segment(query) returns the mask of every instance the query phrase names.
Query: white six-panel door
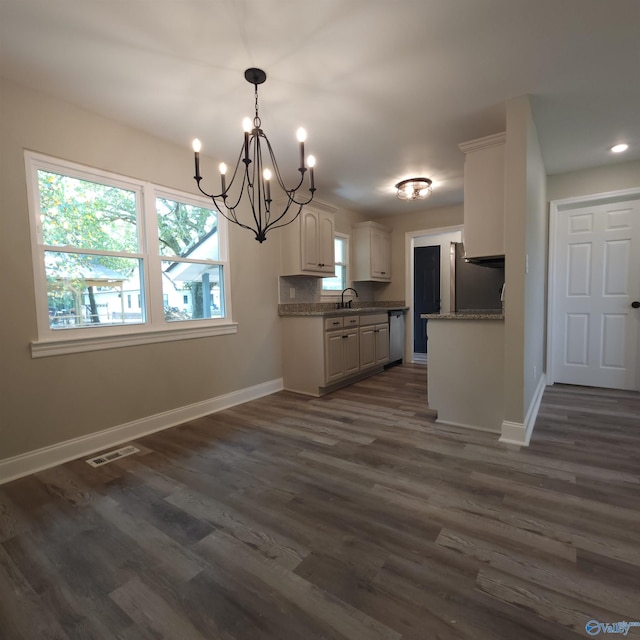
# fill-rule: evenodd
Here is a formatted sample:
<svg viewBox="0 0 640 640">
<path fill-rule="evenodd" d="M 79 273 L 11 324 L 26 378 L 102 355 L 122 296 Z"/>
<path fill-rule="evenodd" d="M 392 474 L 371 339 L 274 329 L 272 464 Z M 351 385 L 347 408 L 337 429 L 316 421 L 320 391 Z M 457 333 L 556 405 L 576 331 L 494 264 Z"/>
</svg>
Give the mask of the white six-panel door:
<svg viewBox="0 0 640 640">
<path fill-rule="evenodd" d="M 632 307 L 632 302 L 640 300 L 640 200 L 608 204 L 587 205 L 558 211 L 556 222 L 555 274 L 553 307 L 553 376 L 554 382 L 621 389 L 637 389 L 638 344 L 640 329 L 640 309 Z"/>
</svg>

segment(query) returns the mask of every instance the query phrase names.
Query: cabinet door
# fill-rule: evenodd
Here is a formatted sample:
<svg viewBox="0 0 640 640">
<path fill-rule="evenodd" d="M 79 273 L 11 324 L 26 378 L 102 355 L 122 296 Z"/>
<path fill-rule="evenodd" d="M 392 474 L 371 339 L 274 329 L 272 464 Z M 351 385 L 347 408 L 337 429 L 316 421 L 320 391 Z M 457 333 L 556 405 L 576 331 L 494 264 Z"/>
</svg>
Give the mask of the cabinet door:
<svg viewBox="0 0 640 640">
<path fill-rule="evenodd" d="M 300 215 L 301 235 L 301 270 L 306 271 L 318 271 L 320 267 L 321 259 L 319 251 L 319 239 L 320 235 L 319 218 L 319 214 L 315 211 L 303 209 Z"/>
<path fill-rule="evenodd" d="M 343 340 L 344 356 L 344 369 L 345 375 L 351 375 L 356 373 L 360 370 L 359 351 L 359 331 L 356 329 L 345 333 L 345 339 Z"/>
<path fill-rule="evenodd" d="M 390 251 L 390 237 L 388 233 L 374 228 L 371 231 L 371 252 L 372 276 L 383 279 L 390 279 L 391 266 L 390 261 L 391 252 Z"/>
<path fill-rule="evenodd" d="M 307 271 L 317 273 L 333 274 L 335 270 L 334 231 L 334 220 L 332 214 L 304 208 L 300 215 L 301 245 L 301 271 Z"/>
<path fill-rule="evenodd" d="M 359 344 L 360 352 L 359 356 L 360 364 L 360 369 L 362 369 L 376 365 L 375 346 L 375 325 L 365 326 L 360 328 L 359 337 Z"/>
<path fill-rule="evenodd" d="M 344 332 L 339 331 L 325 333 L 325 381 L 327 384 L 341 379 L 345 375 L 343 351 L 344 353 L 343 338 Z"/>
<path fill-rule="evenodd" d="M 504 255 L 504 183 L 505 161 L 505 134 L 501 133 L 459 145 L 465 153 L 464 178 L 464 229 L 463 238 L 466 256 L 472 258 Z"/>
<path fill-rule="evenodd" d="M 375 362 L 377 364 L 383 364 L 389 361 L 389 324 L 380 324 L 375 326 L 375 349 L 376 353 Z"/>
<path fill-rule="evenodd" d="M 318 250 L 320 270 L 325 271 L 329 274 L 333 275 L 335 271 L 334 224 L 333 216 L 320 211 L 318 223 Z"/>
</svg>

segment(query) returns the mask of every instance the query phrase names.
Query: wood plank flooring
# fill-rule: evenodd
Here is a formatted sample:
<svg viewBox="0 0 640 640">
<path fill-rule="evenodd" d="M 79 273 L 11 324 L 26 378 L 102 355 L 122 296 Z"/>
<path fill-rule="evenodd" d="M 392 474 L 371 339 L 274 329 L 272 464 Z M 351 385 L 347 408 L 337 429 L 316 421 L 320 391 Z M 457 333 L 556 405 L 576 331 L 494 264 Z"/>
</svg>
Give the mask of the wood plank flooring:
<svg viewBox="0 0 640 640">
<path fill-rule="evenodd" d="M 405 364 L 319 399 L 282 392 L 137 441 L 140 453 L 95 469 L 81 459 L 0 487 L 0 637 L 4 640 L 77 639 L 264 640 L 313 639 L 386 640 L 525 640 L 586 638 L 586 622 L 640 621 L 640 395 L 557 385 L 546 391 L 530 448 L 501 445 L 494 434 L 439 426 L 426 404 L 425 367 Z M 640 627 L 632 627 L 626 638 L 640 638 Z"/>
</svg>

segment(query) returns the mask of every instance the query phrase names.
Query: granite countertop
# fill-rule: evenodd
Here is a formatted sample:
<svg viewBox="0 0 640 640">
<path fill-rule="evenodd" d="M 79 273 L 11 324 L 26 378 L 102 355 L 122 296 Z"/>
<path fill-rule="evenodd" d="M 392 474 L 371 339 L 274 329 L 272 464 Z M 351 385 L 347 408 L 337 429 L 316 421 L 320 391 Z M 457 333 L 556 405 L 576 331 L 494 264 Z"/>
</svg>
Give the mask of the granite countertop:
<svg viewBox="0 0 640 640">
<path fill-rule="evenodd" d="M 384 313 L 394 310 L 407 310 L 408 308 L 404 301 L 394 301 L 362 302 L 352 301 L 353 307 L 340 309 L 336 307 L 335 303 L 316 303 L 278 304 L 278 312 L 279 316 L 293 317 L 297 316 L 301 317 L 316 316 L 322 317 L 327 316 L 354 315 L 369 313 Z"/>
<path fill-rule="evenodd" d="M 444 313 L 422 314 L 419 316 L 423 319 L 432 320 L 436 319 L 443 320 L 505 320 L 504 311 L 500 310 L 465 310 L 463 311 Z"/>
</svg>

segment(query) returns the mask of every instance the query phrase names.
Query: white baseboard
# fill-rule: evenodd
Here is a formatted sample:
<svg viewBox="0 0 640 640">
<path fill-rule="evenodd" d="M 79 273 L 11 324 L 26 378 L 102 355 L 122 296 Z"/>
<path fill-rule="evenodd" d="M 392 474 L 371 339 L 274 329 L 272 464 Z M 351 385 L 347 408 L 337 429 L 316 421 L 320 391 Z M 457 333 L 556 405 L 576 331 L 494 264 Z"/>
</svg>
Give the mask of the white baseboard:
<svg viewBox="0 0 640 640">
<path fill-rule="evenodd" d="M 490 433 L 499 434 L 500 432 L 499 430 L 477 425 L 456 422 L 445 420 L 441 420 L 440 418 L 436 418 L 435 422 L 442 425 L 447 426 L 457 427 L 461 428 Z"/>
<path fill-rule="evenodd" d="M 524 423 L 518 423 L 510 421 L 503 421 L 502 426 L 502 434 L 499 441 L 503 443 L 524 446 L 528 446 L 531 438 L 542 399 L 546 385 L 546 377 L 543 372 L 540 379 L 526 415 Z"/>
<path fill-rule="evenodd" d="M 283 390 L 283 380 L 280 378 L 172 410 L 150 416 L 84 436 L 56 444 L 0 461 L 0 484 L 85 456 L 168 428 Z"/>
</svg>

